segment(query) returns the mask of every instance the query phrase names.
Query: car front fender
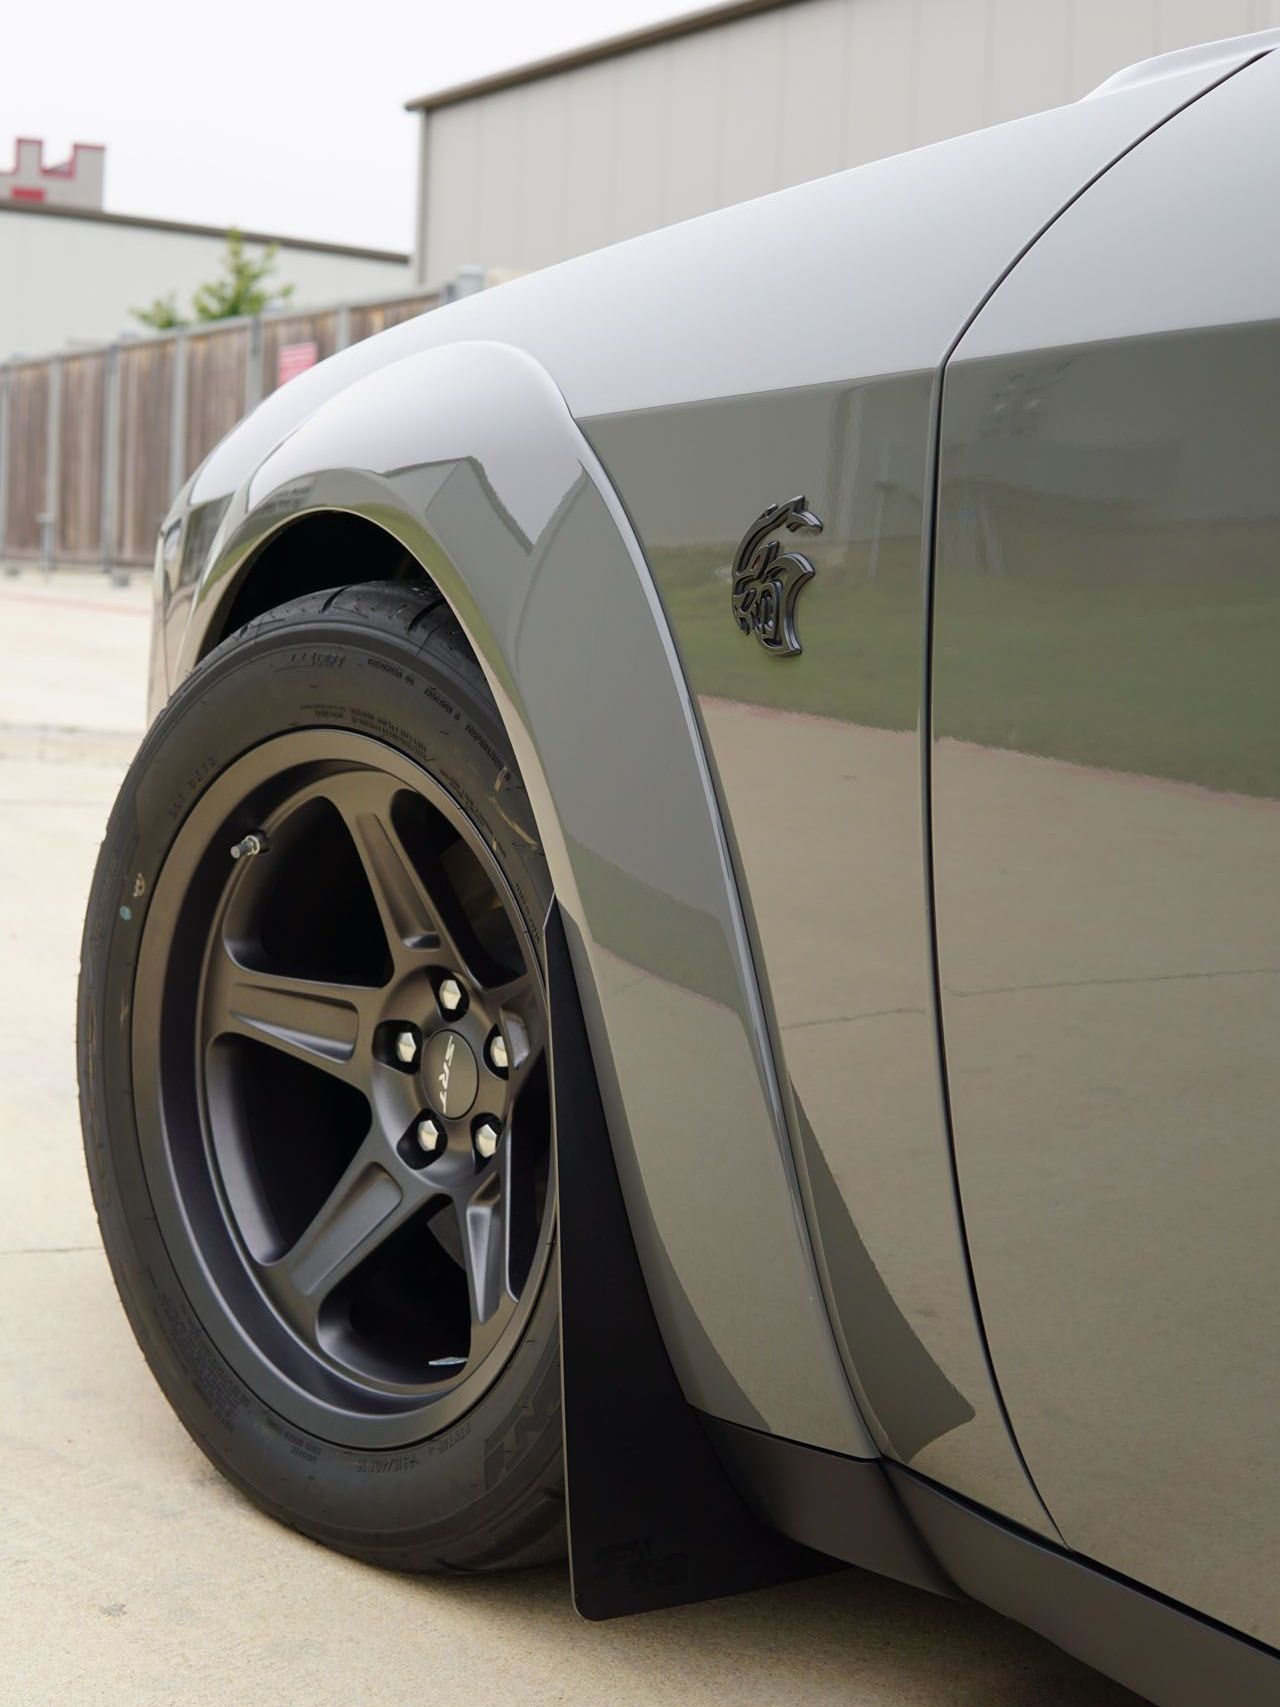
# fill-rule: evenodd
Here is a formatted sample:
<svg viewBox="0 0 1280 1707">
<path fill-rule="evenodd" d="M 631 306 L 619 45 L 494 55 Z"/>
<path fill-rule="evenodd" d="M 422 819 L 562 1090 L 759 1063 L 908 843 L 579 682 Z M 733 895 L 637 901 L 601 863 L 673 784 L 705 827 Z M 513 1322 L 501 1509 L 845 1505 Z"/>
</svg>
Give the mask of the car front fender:
<svg viewBox="0 0 1280 1707">
<path fill-rule="evenodd" d="M 395 537 L 435 583 L 456 614 L 493 690 L 520 762 L 566 924 L 623 1192 L 650 1296 L 685 1397 L 712 1416 L 854 1456 L 876 1456 L 840 1368 L 808 1239 L 757 982 L 715 796 L 679 662 L 642 554 L 617 497 L 551 379 L 533 358 L 507 345 L 478 341 L 425 350 L 364 376 L 302 421 L 232 493 L 193 596 L 177 656 L 177 679 L 193 668 L 266 543 L 297 518 L 333 510 L 361 516 Z"/>
</svg>

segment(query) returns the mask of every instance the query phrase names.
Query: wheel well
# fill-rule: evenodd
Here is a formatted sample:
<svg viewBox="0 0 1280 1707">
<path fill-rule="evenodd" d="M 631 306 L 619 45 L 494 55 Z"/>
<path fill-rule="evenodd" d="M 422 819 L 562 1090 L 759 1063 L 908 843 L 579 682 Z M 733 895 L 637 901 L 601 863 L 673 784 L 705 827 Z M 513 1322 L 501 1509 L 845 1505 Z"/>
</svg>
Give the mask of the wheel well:
<svg viewBox="0 0 1280 1707">
<path fill-rule="evenodd" d="M 204 652 L 212 650 L 221 640 L 264 612 L 307 594 L 341 586 L 378 581 L 428 582 L 428 578 L 415 558 L 389 532 L 359 516 L 343 511 L 325 511 L 302 516 L 274 534 L 245 571 L 221 622 L 214 624 L 205 639 Z"/>
</svg>

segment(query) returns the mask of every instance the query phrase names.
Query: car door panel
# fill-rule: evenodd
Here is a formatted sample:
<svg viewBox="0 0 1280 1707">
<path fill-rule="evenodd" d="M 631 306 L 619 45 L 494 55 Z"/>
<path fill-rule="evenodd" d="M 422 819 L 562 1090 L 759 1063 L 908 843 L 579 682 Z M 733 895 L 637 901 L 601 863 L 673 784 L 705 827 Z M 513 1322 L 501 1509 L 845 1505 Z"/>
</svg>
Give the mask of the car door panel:
<svg viewBox="0 0 1280 1707">
<path fill-rule="evenodd" d="M 959 346 L 945 378 L 935 592 L 932 757 L 937 923 L 945 1048 L 963 1213 L 997 1378 L 1031 1475 L 1069 1546 L 1265 1640 L 1277 1641 L 1280 1259 L 1275 1210 L 1280 1183 L 1280 507 L 1280 231 L 1275 224 L 1280 58 L 1253 64 L 1142 143 L 1064 215 L 999 289 Z"/>
</svg>

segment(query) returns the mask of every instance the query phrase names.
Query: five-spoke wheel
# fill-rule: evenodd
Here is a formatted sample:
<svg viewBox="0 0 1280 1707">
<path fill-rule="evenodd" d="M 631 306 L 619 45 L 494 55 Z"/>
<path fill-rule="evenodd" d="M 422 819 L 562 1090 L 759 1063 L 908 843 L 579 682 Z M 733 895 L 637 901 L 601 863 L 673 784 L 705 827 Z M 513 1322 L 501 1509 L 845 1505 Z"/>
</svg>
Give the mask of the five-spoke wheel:
<svg viewBox="0 0 1280 1707">
<path fill-rule="evenodd" d="M 457 802 L 430 777 L 377 750 L 360 751 L 360 763 L 310 759 L 315 737 L 283 736 L 243 759 L 189 818 L 183 836 L 211 881 L 187 886 L 187 910 L 205 942 L 200 957 L 171 956 L 164 973 L 170 985 L 194 978 L 197 1046 L 193 1090 L 219 1205 L 237 1252 L 278 1322 L 334 1374 L 374 1398 L 437 1394 L 481 1368 L 508 1328 L 539 1248 L 548 1195 L 549 1129 L 543 986 L 522 920 L 501 872 Z"/>
</svg>

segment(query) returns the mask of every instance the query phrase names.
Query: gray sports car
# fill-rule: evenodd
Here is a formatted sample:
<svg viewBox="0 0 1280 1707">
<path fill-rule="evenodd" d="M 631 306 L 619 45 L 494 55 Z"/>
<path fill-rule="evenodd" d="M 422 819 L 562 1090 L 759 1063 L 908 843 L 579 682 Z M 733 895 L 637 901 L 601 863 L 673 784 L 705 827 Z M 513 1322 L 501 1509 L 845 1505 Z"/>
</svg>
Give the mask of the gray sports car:
<svg viewBox="0 0 1280 1707">
<path fill-rule="evenodd" d="M 407 1569 L 477 1571 L 570 1554 L 576 1603 L 591 1618 L 724 1593 L 850 1562 L 1003 1610 L 1167 1707 L 1280 1701 L 1280 1141 L 1280 31 L 1144 63 L 1076 104 L 717 212 L 461 301 L 347 350 L 269 398 L 218 447 L 178 497 L 157 547 L 151 727 L 110 821 L 88 907 L 79 1060 L 89 1170 L 117 1286 L 158 1383 L 205 1453 L 267 1511 L 354 1556 Z"/>
</svg>

